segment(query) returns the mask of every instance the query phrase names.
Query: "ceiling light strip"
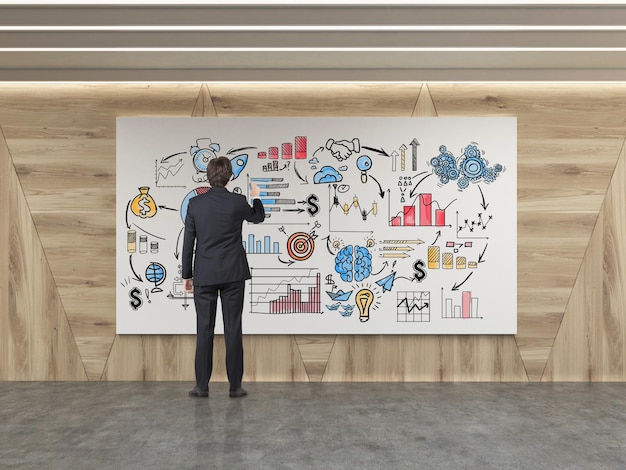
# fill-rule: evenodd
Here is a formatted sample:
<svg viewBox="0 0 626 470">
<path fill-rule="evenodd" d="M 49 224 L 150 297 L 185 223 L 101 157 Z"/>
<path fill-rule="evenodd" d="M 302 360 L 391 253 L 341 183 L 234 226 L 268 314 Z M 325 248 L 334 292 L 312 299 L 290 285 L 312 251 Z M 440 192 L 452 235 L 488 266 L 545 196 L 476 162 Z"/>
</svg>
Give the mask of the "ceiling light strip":
<svg viewBox="0 0 626 470">
<path fill-rule="evenodd" d="M 357 52 L 626 52 L 626 47 L 318 47 L 313 46 L 309 47 L 101 47 L 22 47 L 0 47 L 0 52 L 117 52 L 235 52 L 276 52 L 280 53 L 289 52 L 340 52 L 344 53 Z"/>
<path fill-rule="evenodd" d="M 44 26 L 32 25 L 14 26 L 0 25 L 0 32 L 581 32 L 613 32 L 626 31 L 626 25 L 569 25 L 565 26 L 557 25 L 157 25 L 126 25 L 104 26 Z"/>
</svg>

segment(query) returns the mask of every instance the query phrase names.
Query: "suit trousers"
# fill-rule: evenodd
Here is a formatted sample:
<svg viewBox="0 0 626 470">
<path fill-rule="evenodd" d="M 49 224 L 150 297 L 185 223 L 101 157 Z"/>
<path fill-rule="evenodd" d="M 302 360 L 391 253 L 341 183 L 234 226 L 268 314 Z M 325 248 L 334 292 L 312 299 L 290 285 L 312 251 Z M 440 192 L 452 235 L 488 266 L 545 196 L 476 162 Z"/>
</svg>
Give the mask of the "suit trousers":
<svg viewBox="0 0 626 470">
<path fill-rule="evenodd" d="M 202 286 L 194 286 L 194 301 L 196 309 L 197 323 L 196 353 L 195 360 L 196 386 L 202 390 L 207 390 L 213 367 L 213 345 L 218 295 L 221 300 L 226 352 L 226 369 L 231 391 L 241 387 L 243 372 L 242 314 L 245 288 L 245 281 L 237 281 L 218 285 Z"/>
</svg>

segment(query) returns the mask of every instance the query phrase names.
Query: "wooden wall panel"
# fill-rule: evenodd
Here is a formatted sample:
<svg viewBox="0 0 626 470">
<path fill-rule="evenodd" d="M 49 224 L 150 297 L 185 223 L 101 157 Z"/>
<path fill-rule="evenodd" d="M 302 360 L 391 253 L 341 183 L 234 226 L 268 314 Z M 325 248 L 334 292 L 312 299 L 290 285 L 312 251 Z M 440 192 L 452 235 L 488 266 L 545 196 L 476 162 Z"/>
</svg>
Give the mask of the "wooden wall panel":
<svg viewBox="0 0 626 470">
<path fill-rule="evenodd" d="M 290 116 L 303 117 L 374 116 L 410 117 L 422 84 L 341 84 L 337 83 L 320 85 L 308 84 L 239 84 L 217 83 L 208 85 L 218 117 L 244 117 L 251 116 L 284 117 Z"/>
<path fill-rule="evenodd" d="M 518 120 L 518 331 L 517 340 L 530 380 L 539 380 L 542 374 L 593 228 L 623 142 L 625 126 L 618 110 L 626 104 L 626 85 L 516 84 L 431 84 L 430 88 L 439 116 L 516 116 Z"/>
<path fill-rule="evenodd" d="M 624 290 L 626 283 L 626 226 L 624 219 L 626 212 L 626 155 L 622 152 L 594 230 L 570 299 L 542 380 L 547 381 L 626 381 L 626 294 Z"/>
<path fill-rule="evenodd" d="M 116 337 L 102 379 L 113 381 L 143 380 L 154 381 L 195 381 L 194 363 L 195 353 L 195 335 L 135 335 L 131 336 L 121 335 Z M 255 336 L 244 336 L 244 382 L 309 381 L 297 347 L 291 336 L 284 335 L 272 336 Z M 215 337 L 212 382 L 227 382 L 225 363 L 225 347 L 222 334 Z"/>
<path fill-rule="evenodd" d="M 110 254 L 115 252 L 115 142 L 116 116 L 188 116 L 198 96 L 199 84 L 127 84 L 121 85 L 19 84 L 19 93 L 12 85 L 0 85 L 0 116 L 16 169 L 69 320 L 90 380 L 100 380 L 115 334 L 115 258 Z"/>
<path fill-rule="evenodd" d="M 9 364 L 9 342 L 6 335 L 9 330 L 9 248 L 9 201 L 10 193 L 9 188 L 10 176 L 13 171 L 12 161 L 4 138 L 0 127 L 0 377 L 5 378 L 11 373 Z"/>
<path fill-rule="evenodd" d="M 151 335 L 121 335 L 116 337 L 101 379 L 107 381 L 183 381 L 195 381 L 194 369 L 195 336 L 185 335 L 165 335 L 161 336 Z"/>
<path fill-rule="evenodd" d="M 502 336 L 343 336 L 336 341 L 323 378 L 325 382 L 344 381 L 372 381 L 376 382 L 415 381 L 431 382 L 436 381 L 493 381 L 524 382 L 528 381 L 521 358 L 513 337 Z"/>
<path fill-rule="evenodd" d="M 87 378 L 80 356 L 44 252 L 12 162 L 4 137 L 0 131 L 0 153 L 2 180 L 3 223 L 0 244 L 4 251 L 1 268 L 5 273 L 0 281 L 2 288 L 2 302 L 0 340 L 3 344 L 0 357 L 0 380 L 86 380 Z"/>
<path fill-rule="evenodd" d="M 10 326 L 39 336 L 55 322 L 26 327 L 33 319 L 24 313 L 41 307 L 55 291 L 59 297 L 48 310 L 62 312 L 60 323 L 57 349 L 72 341 L 72 331 L 89 380 L 192 380 L 195 337 L 115 336 L 115 272 L 113 252 L 115 245 L 115 116 L 518 116 L 518 334 L 514 337 L 484 336 L 470 337 L 246 336 L 246 380 L 451 380 L 576 380 L 622 380 L 624 322 L 623 266 L 613 262 L 605 272 L 597 257 L 623 256 L 624 239 L 611 223 L 625 217 L 617 192 L 604 200 L 626 135 L 622 111 L 626 104 L 626 85 L 620 84 L 309 84 L 214 84 L 38 84 L 0 85 L 0 125 L 4 130 L 17 176 L 26 199 L 23 209 L 35 226 L 14 232 L 41 239 L 43 266 L 29 260 L 29 271 L 50 269 L 53 282 L 0 273 L 0 328 L 5 332 Z M 33 355 L 3 340 L 0 346 L 0 364 L 10 364 L 3 377 L 25 377 L 23 370 L 30 369 L 41 375 L 58 367 L 42 348 Z M 23 247 L 8 239 L 8 210 L 0 215 L 0 263 L 9 264 L 9 257 L 37 247 Z M 9 317 L 9 281 L 23 297 L 24 283 L 36 284 L 37 300 L 22 299 L 21 316 Z M 215 379 L 225 380 L 222 345 L 217 341 Z M 1 198 L 8 198 L 6 164 L 0 166 Z M 9 354 L 17 355 L 15 363 L 5 362 Z M 72 328 L 63 329 L 65 315 Z M 594 275 L 603 272 L 600 286 Z M 597 219 L 603 228 L 598 236 Z M 72 358 L 71 347 L 63 352 Z M 33 370 L 27 362 L 38 362 Z"/>
</svg>

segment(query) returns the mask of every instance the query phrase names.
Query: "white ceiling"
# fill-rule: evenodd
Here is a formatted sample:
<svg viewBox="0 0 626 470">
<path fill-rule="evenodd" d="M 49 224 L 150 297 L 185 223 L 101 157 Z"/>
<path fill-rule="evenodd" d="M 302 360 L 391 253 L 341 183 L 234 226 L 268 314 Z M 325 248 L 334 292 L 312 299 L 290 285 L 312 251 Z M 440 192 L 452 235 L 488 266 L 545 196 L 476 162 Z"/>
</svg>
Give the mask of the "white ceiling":
<svg viewBox="0 0 626 470">
<path fill-rule="evenodd" d="M 371 4 L 331 5 L 259 5 L 208 5 L 56 5 L 22 6 L 0 5 L 0 81 L 482 81 L 626 81 L 626 5 L 437 5 L 404 5 L 384 6 Z"/>
</svg>

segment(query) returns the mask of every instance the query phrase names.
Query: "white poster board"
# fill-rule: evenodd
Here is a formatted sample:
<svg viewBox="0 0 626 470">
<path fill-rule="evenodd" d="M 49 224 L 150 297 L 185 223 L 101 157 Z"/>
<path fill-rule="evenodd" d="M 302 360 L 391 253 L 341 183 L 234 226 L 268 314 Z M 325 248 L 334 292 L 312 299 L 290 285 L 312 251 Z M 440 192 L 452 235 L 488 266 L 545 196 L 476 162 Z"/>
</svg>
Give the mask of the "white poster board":
<svg viewBox="0 0 626 470">
<path fill-rule="evenodd" d="M 117 118 L 117 334 L 194 334 L 195 313 L 192 295 L 183 292 L 180 264 L 185 211 L 190 198 L 209 189 L 204 172 L 209 159 L 224 155 L 232 160 L 234 177 L 227 189 L 247 195 L 250 181 L 259 184 L 267 216 L 262 224 L 243 224 L 243 242 L 254 278 L 247 282 L 243 324 L 245 334 L 515 334 L 517 321 L 516 158 L 516 118 Z"/>
</svg>

